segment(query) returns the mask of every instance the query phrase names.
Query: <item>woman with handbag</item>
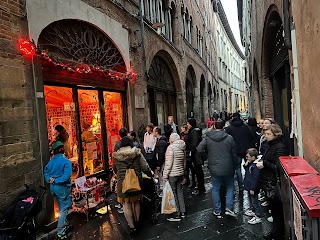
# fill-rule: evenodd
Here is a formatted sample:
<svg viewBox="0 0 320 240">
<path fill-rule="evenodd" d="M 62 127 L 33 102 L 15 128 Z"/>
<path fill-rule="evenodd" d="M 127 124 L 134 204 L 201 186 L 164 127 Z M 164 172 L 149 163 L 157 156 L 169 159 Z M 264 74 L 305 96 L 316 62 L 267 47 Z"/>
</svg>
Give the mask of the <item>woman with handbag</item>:
<svg viewBox="0 0 320 240">
<path fill-rule="evenodd" d="M 288 150 L 283 140 L 283 136 L 281 128 L 278 124 L 272 124 L 269 129 L 265 130 L 264 134 L 267 140 L 269 148 L 263 156 L 262 161 L 258 162 L 256 166 L 261 169 L 261 188 L 265 193 L 268 200 L 272 215 L 273 219 L 273 223 L 272 236 L 270 236 L 270 239 L 283 239 L 284 235 L 284 226 L 283 207 L 281 199 L 280 184 L 279 171 L 281 166 L 280 165 L 279 156 L 288 156 Z"/>
<path fill-rule="evenodd" d="M 141 185 L 142 187 L 142 172 L 148 175 L 148 176 L 152 176 L 152 172 L 147 162 L 142 154 L 140 149 L 136 148 L 133 144 L 133 140 L 126 136 L 121 139 L 121 148 L 117 152 L 113 153 L 114 163 L 113 169 L 117 177 L 118 185 L 117 190 L 118 202 L 123 204 L 124 210 L 124 214 L 130 228 L 130 234 L 134 234 L 136 232 L 136 228 L 135 224 L 139 223 L 140 211 L 140 203 L 139 201 L 142 196 Z"/>
</svg>

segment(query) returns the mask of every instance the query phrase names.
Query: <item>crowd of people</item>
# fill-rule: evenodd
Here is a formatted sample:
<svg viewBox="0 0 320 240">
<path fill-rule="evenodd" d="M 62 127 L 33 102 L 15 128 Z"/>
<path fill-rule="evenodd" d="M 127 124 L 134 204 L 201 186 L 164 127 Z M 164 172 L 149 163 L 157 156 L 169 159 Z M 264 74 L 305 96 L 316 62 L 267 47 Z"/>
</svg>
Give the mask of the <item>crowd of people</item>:
<svg viewBox="0 0 320 240">
<path fill-rule="evenodd" d="M 122 186 L 128 169 L 134 169 L 141 187 L 143 182 L 142 173 L 151 177 L 158 178 L 162 186 L 168 181 L 172 189 L 176 205 L 176 213 L 169 216 L 167 221 L 181 221 L 186 215 L 188 210 L 185 204 L 183 187 L 190 188 L 193 196 L 198 196 L 206 193 L 203 168 L 206 161 L 211 176 L 213 207 L 213 214 L 219 219 L 226 215 L 236 218 L 239 213 L 233 211 L 235 191 L 239 191 L 239 196 L 243 196 L 243 191 L 248 191 L 251 208 L 246 210 L 244 214 L 251 217 L 248 224 L 258 224 L 262 222 L 262 213 L 261 206 L 270 208 L 271 215 L 267 220 L 273 223 L 273 229 L 269 236 L 263 236 L 267 239 L 282 239 L 284 234 L 284 223 L 280 193 L 276 191 L 279 183 L 279 172 L 280 168 L 279 157 L 288 155 L 288 150 L 282 138 L 282 131 L 279 125 L 271 118 L 261 119 L 258 124 L 255 118 L 249 118 L 246 122 L 242 119 L 239 113 L 235 113 L 229 120 L 229 124 L 215 111 L 208 125 L 208 130 L 203 136 L 201 128 L 197 127 L 196 119 L 190 118 L 179 128 L 170 115 L 162 131 L 161 127 L 148 124 L 143 134 L 139 131 L 138 135 L 144 138 L 139 141 L 135 132 L 128 132 L 126 128 L 120 129 L 119 134 L 121 139 L 115 144 L 113 157 L 114 161 L 113 170 L 117 178 L 117 194 L 118 206 L 123 212 L 130 228 L 130 233 L 134 234 L 139 226 L 140 214 L 140 202 L 142 195 L 142 189 L 123 193 Z M 45 169 L 45 177 L 47 182 L 51 184 L 51 191 L 56 198 L 61 212 L 58 223 L 58 233 L 59 239 L 63 239 L 67 226 L 64 210 L 70 207 L 70 198 L 66 192 L 70 186 L 71 168 L 70 161 L 66 161 L 63 153 L 65 149 L 62 141 L 57 141 L 53 146 L 54 156 Z M 226 207 L 222 210 L 221 203 L 221 193 L 222 185 L 225 190 L 226 200 Z M 245 175 L 242 174 L 242 168 L 245 168 Z M 238 182 L 235 186 L 235 176 Z M 59 182 L 59 188 L 55 185 Z"/>
</svg>

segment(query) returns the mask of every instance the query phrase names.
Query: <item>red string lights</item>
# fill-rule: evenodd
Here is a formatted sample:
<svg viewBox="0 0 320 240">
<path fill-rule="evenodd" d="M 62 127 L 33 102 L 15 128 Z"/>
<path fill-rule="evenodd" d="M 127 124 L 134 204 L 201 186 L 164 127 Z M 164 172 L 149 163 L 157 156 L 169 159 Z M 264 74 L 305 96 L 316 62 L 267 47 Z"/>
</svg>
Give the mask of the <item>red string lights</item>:
<svg viewBox="0 0 320 240">
<path fill-rule="evenodd" d="M 102 66 L 91 66 L 87 64 L 72 64 L 64 63 L 59 61 L 58 57 L 53 57 L 50 53 L 50 55 L 45 51 L 37 48 L 34 43 L 28 40 L 20 40 L 18 44 L 18 49 L 27 57 L 31 57 L 34 55 L 39 55 L 43 59 L 49 62 L 55 66 L 63 69 L 70 73 L 74 73 L 87 74 L 95 72 L 102 74 L 112 79 L 119 80 L 131 80 L 133 83 L 138 76 L 139 75 L 131 70 L 125 73 L 119 72 L 109 69 L 107 69 Z"/>
</svg>

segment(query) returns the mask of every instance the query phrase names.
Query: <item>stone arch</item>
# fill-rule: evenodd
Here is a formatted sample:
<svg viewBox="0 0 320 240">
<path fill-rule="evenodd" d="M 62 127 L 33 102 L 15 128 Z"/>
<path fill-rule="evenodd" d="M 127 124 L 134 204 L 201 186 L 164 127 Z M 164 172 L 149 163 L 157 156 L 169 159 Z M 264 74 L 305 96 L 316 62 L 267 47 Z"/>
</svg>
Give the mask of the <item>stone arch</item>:
<svg viewBox="0 0 320 240">
<path fill-rule="evenodd" d="M 205 122 L 205 115 L 206 117 L 205 108 L 205 101 L 204 103 L 206 96 L 206 84 L 205 79 L 203 74 L 202 73 L 200 80 L 200 104 L 199 108 L 200 122 L 203 123 Z"/>
<path fill-rule="evenodd" d="M 60 1 L 31 0 L 26 2 L 26 7 L 28 14 L 28 27 L 30 40 L 34 40 L 36 45 L 42 30 L 50 24 L 56 21 L 66 19 L 75 19 L 90 23 L 99 29 L 112 39 L 114 43 L 118 48 L 123 56 L 127 69 L 130 69 L 129 38 L 128 30 L 122 27 L 122 24 L 109 17 L 103 13 L 81 1 L 76 0 Z"/>
</svg>

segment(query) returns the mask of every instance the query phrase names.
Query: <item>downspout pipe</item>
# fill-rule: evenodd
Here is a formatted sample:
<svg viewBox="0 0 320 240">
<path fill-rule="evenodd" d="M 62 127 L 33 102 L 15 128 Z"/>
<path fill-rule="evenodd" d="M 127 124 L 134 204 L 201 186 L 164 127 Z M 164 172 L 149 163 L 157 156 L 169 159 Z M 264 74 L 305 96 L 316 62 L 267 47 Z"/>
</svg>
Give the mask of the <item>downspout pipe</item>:
<svg viewBox="0 0 320 240">
<path fill-rule="evenodd" d="M 283 0 L 283 6 L 284 24 L 284 41 L 286 48 L 291 50 L 292 49 L 291 32 L 290 26 L 291 24 L 290 19 L 290 15 L 289 11 L 290 9 L 290 5 L 289 1 L 291 0 Z"/>
<path fill-rule="evenodd" d="M 144 9 L 143 11 L 144 7 L 144 1 L 142 0 L 140 0 L 140 7 L 139 11 L 140 19 L 140 25 L 141 41 L 142 53 L 143 57 L 142 55 L 143 61 L 142 61 L 143 63 L 143 69 L 146 70 L 146 55 L 144 39 Z"/>
<path fill-rule="evenodd" d="M 296 32 L 294 22 L 292 25 L 291 35 L 292 39 L 292 56 L 293 62 L 294 82 L 294 92 L 295 96 L 296 116 L 297 137 L 298 153 L 298 155 L 302 157 L 303 157 L 303 146 L 302 135 L 301 114 L 300 99 L 299 82 L 299 78 L 298 59 L 297 55 L 296 36 Z"/>
</svg>

